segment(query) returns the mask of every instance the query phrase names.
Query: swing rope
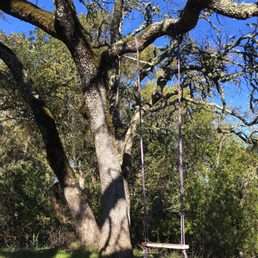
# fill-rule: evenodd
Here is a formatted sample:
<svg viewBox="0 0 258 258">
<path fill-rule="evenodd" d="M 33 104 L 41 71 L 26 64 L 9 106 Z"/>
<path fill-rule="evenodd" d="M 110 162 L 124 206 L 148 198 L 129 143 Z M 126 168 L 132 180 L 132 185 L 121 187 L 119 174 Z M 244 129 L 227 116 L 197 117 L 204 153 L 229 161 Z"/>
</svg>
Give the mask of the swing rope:
<svg viewBox="0 0 258 258">
<path fill-rule="evenodd" d="M 183 155 L 183 120 L 182 116 L 183 110 L 182 104 L 183 92 L 183 88 L 181 84 L 181 69 L 180 50 L 180 46 L 178 43 L 177 64 L 177 72 L 178 94 L 178 119 L 177 123 L 178 135 L 178 162 L 179 182 L 180 186 L 179 187 L 179 191 L 180 213 L 180 241 L 181 245 L 185 245 L 185 216 L 184 197 L 185 193 L 184 184 L 184 176 Z M 187 258 L 187 255 L 186 250 L 182 250 L 183 254 L 185 258 Z"/>
<path fill-rule="evenodd" d="M 140 125 L 139 123 L 140 131 L 140 143 L 141 165 L 142 193 L 143 197 L 143 224 L 144 246 L 144 258 L 148 258 L 148 247 L 165 248 L 182 250 L 183 258 L 187 258 L 186 249 L 190 248 L 185 243 L 185 230 L 184 197 L 184 180 L 183 157 L 183 135 L 182 131 L 183 127 L 183 122 L 182 115 L 183 109 L 182 104 L 183 92 L 183 88 L 181 84 L 181 71 L 180 52 L 180 48 L 178 44 L 177 63 L 177 72 L 178 94 L 178 119 L 177 123 L 178 137 L 178 167 L 177 167 L 179 174 L 179 185 L 180 219 L 180 242 L 181 246 L 174 244 L 148 243 L 148 234 L 147 211 L 146 183 L 144 157 L 143 129 L 143 119 L 142 98 L 141 89 L 140 66 L 140 60 L 139 43 L 137 38 L 135 35 L 135 42 L 136 50 L 137 58 L 136 56 L 137 64 L 137 72 L 136 87 L 138 95 L 139 100 L 139 107 Z"/>
<path fill-rule="evenodd" d="M 141 165 L 141 175 L 142 185 L 143 205 L 143 228 L 144 242 L 147 243 L 148 239 L 148 233 L 147 212 L 147 205 L 146 188 L 145 173 L 144 152 L 143 134 L 143 130 L 142 101 L 141 87 L 140 68 L 140 62 L 139 43 L 137 37 L 135 37 L 135 43 L 137 52 L 137 71 L 136 88 L 138 93 L 139 109 L 140 125 L 139 123 L 140 131 L 140 145 Z M 148 250 L 144 245 L 144 258 L 147 258 L 148 254 Z"/>
</svg>

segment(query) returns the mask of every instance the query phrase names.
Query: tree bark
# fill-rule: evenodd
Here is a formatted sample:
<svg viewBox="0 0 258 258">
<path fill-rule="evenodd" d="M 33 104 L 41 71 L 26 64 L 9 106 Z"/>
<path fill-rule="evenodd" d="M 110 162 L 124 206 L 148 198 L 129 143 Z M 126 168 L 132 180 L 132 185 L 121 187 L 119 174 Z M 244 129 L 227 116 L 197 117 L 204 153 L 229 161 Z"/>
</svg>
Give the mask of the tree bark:
<svg viewBox="0 0 258 258">
<path fill-rule="evenodd" d="M 94 135 L 95 146 L 101 183 L 102 199 L 102 213 L 100 223 L 100 250 L 102 254 L 106 256 L 123 257 L 131 257 L 132 253 L 132 249 L 129 226 L 130 225 L 128 213 L 129 209 L 128 196 L 125 191 L 126 187 L 124 178 L 122 172 L 120 160 L 120 156 L 112 130 L 111 119 L 109 119 L 109 113 L 106 92 L 104 84 L 100 81 L 86 90 L 84 96 L 90 119 L 91 129 Z"/>
<path fill-rule="evenodd" d="M 102 215 L 100 219 L 99 228 L 100 232 L 99 237 L 99 249 L 102 254 L 106 256 L 121 257 L 132 257 L 132 248 L 129 229 L 128 202 L 128 198 L 126 198 L 124 180 L 122 172 L 119 153 L 114 135 L 111 115 L 108 101 L 106 85 L 107 79 L 107 71 L 110 68 L 104 53 L 95 56 L 87 40 L 84 36 L 83 29 L 79 22 L 72 5 L 70 1 L 55 0 L 56 6 L 56 26 L 58 33 L 63 35 L 63 40 L 70 51 L 78 71 L 81 81 L 81 86 L 90 123 L 91 130 L 94 136 L 95 147 L 101 184 L 102 198 L 101 197 L 102 207 Z M 79 199 L 79 194 L 75 190 L 70 198 L 74 199 Z M 83 231 L 88 233 L 88 229 L 84 227 Z M 92 225 L 85 223 L 88 228 Z M 74 211 L 80 207 L 73 207 Z"/>
</svg>

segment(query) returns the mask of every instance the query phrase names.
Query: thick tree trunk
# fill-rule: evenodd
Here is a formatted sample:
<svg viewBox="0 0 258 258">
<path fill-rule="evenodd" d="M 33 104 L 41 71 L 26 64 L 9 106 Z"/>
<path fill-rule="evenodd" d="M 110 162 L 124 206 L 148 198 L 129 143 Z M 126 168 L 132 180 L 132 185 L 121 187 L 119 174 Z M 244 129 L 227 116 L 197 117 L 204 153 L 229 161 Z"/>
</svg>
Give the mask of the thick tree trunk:
<svg viewBox="0 0 258 258">
<path fill-rule="evenodd" d="M 110 114 L 110 110 L 106 93 L 105 81 L 107 72 L 110 67 L 110 60 L 104 54 L 96 56 L 93 52 L 88 42 L 84 36 L 83 29 L 77 17 L 71 2 L 62 0 L 55 0 L 56 6 L 56 27 L 70 51 L 81 79 L 81 84 L 90 122 L 91 130 L 94 136 L 95 147 L 101 183 L 102 197 L 102 215 L 99 227 L 100 232 L 99 239 L 99 248 L 102 254 L 107 256 L 124 257 L 130 257 L 132 254 L 132 248 L 129 229 L 128 202 L 125 192 L 124 178 L 123 178 L 120 160 L 115 138 L 113 132 L 112 120 Z M 80 200 L 80 193 L 74 188 L 69 188 L 70 193 L 65 198 L 75 200 Z M 85 224 L 85 228 L 80 229 L 90 235 L 88 228 L 91 228 L 92 223 Z M 75 207 L 70 207 L 81 215 L 79 209 L 75 203 Z M 87 216 L 84 220 L 88 221 Z M 87 212 L 87 207 L 84 208 Z"/>
<path fill-rule="evenodd" d="M 54 118 L 43 102 L 32 95 L 32 86 L 30 80 L 24 76 L 23 66 L 16 57 L 6 47 L 2 46 L 0 54 L 13 72 L 17 81 L 20 85 L 19 89 L 22 96 L 33 112 L 35 121 L 39 128 L 44 141 L 49 164 L 58 178 L 63 190 L 65 199 L 71 212 L 76 230 L 81 241 L 88 247 L 99 249 L 103 255 L 117 257 L 131 257 L 132 253 L 132 249 L 129 226 L 129 197 L 127 185 L 122 173 L 121 160 L 114 135 L 112 129 L 112 123 L 109 112 L 109 107 L 107 102 L 106 89 L 104 85 L 102 76 L 98 73 L 94 64 L 94 59 L 87 49 L 83 41 L 79 41 L 74 49 L 70 49 L 81 77 L 85 100 L 90 120 L 91 129 L 94 135 L 95 146 L 99 169 L 102 193 L 102 215 L 99 226 L 86 198 L 80 188 L 73 171 L 69 165 L 55 122 Z"/>
<path fill-rule="evenodd" d="M 64 188 L 64 193 L 66 201 L 74 219 L 75 229 L 79 238 L 81 243 L 91 250 L 99 250 L 99 245 L 98 241 L 100 233 L 95 217 L 87 201 L 88 200 L 84 200 L 84 196 L 77 184 L 73 186 L 68 186 Z"/>
<path fill-rule="evenodd" d="M 100 238 L 99 240 L 101 253 L 106 256 L 119 257 L 132 257 L 132 248 L 130 236 L 128 210 L 129 212 L 128 197 L 125 191 L 125 186 L 120 163 L 120 158 L 114 137 L 111 130 L 107 106 L 107 100 L 105 87 L 99 82 L 85 92 L 85 99 L 91 123 L 91 129 L 94 135 L 95 145 L 101 182 L 102 200 L 102 214 L 100 222 Z"/>
<path fill-rule="evenodd" d="M 129 207 L 126 195 L 123 176 L 121 174 L 121 169 L 115 152 L 110 145 L 110 137 L 102 135 L 102 141 L 103 147 L 98 149 L 101 151 L 98 158 L 99 164 L 101 163 L 101 167 L 100 171 L 102 191 L 102 206 L 101 231 L 100 244 L 102 252 L 106 255 L 113 255 L 116 257 L 131 257 L 131 244 L 129 226 Z M 106 146 L 105 151 L 104 149 L 105 144 Z M 103 148 L 103 153 L 101 150 Z"/>
</svg>

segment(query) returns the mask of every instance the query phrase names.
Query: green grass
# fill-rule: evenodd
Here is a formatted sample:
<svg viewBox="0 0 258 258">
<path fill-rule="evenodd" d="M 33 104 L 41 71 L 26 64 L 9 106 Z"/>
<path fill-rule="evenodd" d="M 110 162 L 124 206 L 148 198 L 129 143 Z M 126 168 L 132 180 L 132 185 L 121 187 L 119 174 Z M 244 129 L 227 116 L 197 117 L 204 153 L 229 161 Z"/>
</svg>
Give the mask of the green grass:
<svg viewBox="0 0 258 258">
<path fill-rule="evenodd" d="M 95 253 L 91 253 L 84 250 L 68 251 L 61 250 L 55 249 L 45 249 L 41 250 L 18 250 L 14 251 L 6 250 L 0 250 L 0 258 L 98 258 L 98 255 Z"/>
<path fill-rule="evenodd" d="M 9 249 L 0 249 L 0 258 L 99 258 L 98 254 L 93 252 L 85 251 L 85 249 L 79 249 L 71 251 L 67 251 L 58 249 L 43 249 L 35 250 L 31 249 L 25 250 L 24 249 L 20 250 L 15 250 L 13 251 Z M 162 253 L 157 252 L 157 253 L 148 254 L 150 258 L 181 258 L 182 256 L 178 253 L 172 253 L 168 254 Z M 134 249 L 134 257 L 137 258 L 143 258 L 143 254 L 142 250 L 138 249 Z"/>
</svg>

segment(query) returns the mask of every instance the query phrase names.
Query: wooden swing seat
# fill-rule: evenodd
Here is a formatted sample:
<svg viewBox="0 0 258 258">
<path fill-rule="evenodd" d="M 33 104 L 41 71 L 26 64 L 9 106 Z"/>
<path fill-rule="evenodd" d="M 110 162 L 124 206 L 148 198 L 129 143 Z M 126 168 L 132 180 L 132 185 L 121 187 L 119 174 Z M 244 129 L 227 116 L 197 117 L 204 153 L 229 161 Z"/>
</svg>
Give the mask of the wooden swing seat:
<svg viewBox="0 0 258 258">
<path fill-rule="evenodd" d="M 178 244 L 162 243 L 146 242 L 142 244 L 145 245 L 143 246 L 150 248 L 161 248 L 168 249 L 181 250 L 185 250 L 189 249 L 189 245 L 183 244 Z"/>
</svg>

